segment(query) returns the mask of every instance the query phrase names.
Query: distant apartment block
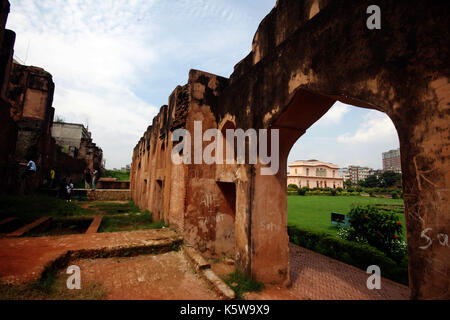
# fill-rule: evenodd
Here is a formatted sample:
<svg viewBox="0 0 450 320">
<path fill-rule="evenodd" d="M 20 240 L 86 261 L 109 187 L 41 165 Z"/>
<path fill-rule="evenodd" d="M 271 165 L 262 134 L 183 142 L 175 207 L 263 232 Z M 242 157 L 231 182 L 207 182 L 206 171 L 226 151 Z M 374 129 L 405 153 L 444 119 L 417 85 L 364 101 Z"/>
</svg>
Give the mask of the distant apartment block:
<svg viewBox="0 0 450 320">
<path fill-rule="evenodd" d="M 386 152 L 382 153 L 383 169 L 383 171 L 393 171 L 397 173 L 401 173 L 401 164 L 400 153 L 400 149 L 396 149 Z"/>
<path fill-rule="evenodd" d="M 364 180 L 369 176 L 375 174 L 376 174 L 376 170 L 373 169 L 368 167 L 364 167 L 353 165 L 348 166 L 350 167 L 342 168 L 341 171 L 340 171 L 342 175 L 344 181 L 349 180 L 353 183 L 351 184 L 357 184 L 359 181 Z"/>
<path fill-rule="evenodd" d="M 74 158 L 79 159 L 84 159 L 88 168 L 92 169 L 94 168 L 98 169 L 102 167 L 102 162 L 103 156 L 102 149 L 96 146 L 96 144 L 92 142 L 91 133 L 81 124 L 68 123 L 60 122 L 54 122 L 52 129 L 52 135 L 55 140 L 57 145 L 61 147 L 62 151 Z"/>
<path fill-rule="evenodd" d="M 339 176 L 339 167 L 335 164 L 314 160 L 299 160 L 289 164 L 289 172 L 287 176 L 287 184 L 296 184 L 299 188 L 304 187 L 316 188 L 314 187 L 327 188 L 334 188 L 343 187 L 343 178 Z"/>
</svg>

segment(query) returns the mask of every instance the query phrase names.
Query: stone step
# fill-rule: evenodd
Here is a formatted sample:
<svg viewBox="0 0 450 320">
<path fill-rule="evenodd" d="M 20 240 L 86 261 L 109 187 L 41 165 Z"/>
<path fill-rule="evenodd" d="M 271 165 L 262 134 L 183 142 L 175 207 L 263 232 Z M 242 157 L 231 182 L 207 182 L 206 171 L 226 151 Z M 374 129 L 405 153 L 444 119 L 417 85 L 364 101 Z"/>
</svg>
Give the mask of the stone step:
<svg viewBox="0 0 450 320">
<path fill-rule="evenodd" d="M 95 216 L 89 227 L 85 233 L 86 234 L 98 233 L 97 232 L 100 226 L 102 220 L 102 216 Z"/>
<path fill-rule="evenodd" d="M 24 226 L 13 232 L 8 234 L 7 236 L 10 237 L 17 237 L 21 236 L 27 232 L 48 221 L 51 220 L 51 217 L 45 216 L 47 217 L 42 217 L 36 220 L 31 223 Z"/>
<path fill-rule="evenodd" d="M 183 249 L 186 257 L 198 274 L 203 277 L 220 297 L 224 299 L 231 300 L 236 298 L 234 291 L 221 279 L 211 270 L 210 265 L 197 250 L 186 245 Z"/>
</svg>

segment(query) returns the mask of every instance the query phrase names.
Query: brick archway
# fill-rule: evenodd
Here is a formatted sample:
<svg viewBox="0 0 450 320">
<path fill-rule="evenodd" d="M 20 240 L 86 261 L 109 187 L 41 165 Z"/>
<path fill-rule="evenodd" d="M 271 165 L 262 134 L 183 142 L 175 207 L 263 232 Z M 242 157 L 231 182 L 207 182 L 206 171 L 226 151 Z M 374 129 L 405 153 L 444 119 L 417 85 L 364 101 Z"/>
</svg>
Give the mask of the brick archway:
<svg viewBox="0 0 450 320">
<path fill-rule="evenodd" d="M 182 127 L 193 133 L 194 121 L 202 121 L 203 129 L 217 128 L 228 119 L 233 119 L 236 128 L 249 129 L 280 128 L 282 147 L 280 151 L 284 162 L 293 143 L 338 100 L 352 105 L 382 111 L 390 117 L 396 127 L 400 142 L 409 256 L 410 285 L 413 298 L 449 299 L 450 248 L 442 238 L 450 234 L 450 139 L 448 133 L 450 94 L 448 56 L 450 23 L 447 17 L 448 7 L 445 3 L 426 3 L 422 1 L 378 1 L 382 14 L 382 30 L 368 30 L 366 25 L 368 1 L 318 0 L 278 0 L 276 6 L 261 23 L 253 39 L 252 52 L 237 64 L 229 79 L 196 70 L 190 71 L 187 85 L 176 88 L 169 98 L 169 106 L 164 106 L 134 150 L 132 176 L 133 198 L 141 207 L 153 209 L 154 203 L 153 188 L 145 196 L 136 191 L 146 178 L 152 186 L 158 177 L 165 176 L 163 217 L 185 236 L 185 241 L 194 245 L 206 255 L 215 255 L 224 233 L 219 217 L 227 199 L 220 187 L 220 183 L 233 183 L 235 187 L 235 207 L 234 254 L 238 268 L 266 282 L 289 283 L 288 240 L 286 229 L 285 190 L 284 163 L 280 163 L 280 170 L 276 176 L 259 176 L 260 165 L 173 165 L 170 161 L 172 131 Z M 165 165 L 159 172 L 153 164 L 156 158 L 150 151 L 162 143 L 167 146 L 164 153 Z M 146 168 L 137 169 L 137 164 L 147 157 Z"/>
</svg>

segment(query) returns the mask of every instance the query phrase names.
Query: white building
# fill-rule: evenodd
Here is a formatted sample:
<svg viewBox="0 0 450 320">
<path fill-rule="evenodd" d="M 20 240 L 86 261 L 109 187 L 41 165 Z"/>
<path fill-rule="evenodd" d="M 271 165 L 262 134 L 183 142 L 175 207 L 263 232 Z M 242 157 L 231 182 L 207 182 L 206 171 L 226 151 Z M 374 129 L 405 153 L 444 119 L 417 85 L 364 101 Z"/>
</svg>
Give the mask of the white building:
<svg viewBox="0 0 450 320">
<path fill-rule="evenodd" d="M 312 188 L 318 187 L 323 188 L 334 188 L 343 187 L 343 178 L 339 176 L 339 167 L 335 164 L 314 160 L 299 160 L 289 164 L 289 172 L 287 176 L 287 183 L 296 185 L 300 188 L 305 186 Z"/>
</svg>

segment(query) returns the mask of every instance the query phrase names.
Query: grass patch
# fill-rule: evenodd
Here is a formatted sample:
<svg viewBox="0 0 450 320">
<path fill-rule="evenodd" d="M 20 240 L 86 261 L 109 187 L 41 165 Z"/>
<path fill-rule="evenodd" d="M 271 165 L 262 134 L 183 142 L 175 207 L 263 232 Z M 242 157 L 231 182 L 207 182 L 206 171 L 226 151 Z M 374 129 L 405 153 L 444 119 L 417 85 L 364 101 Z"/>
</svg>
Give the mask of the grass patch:
<svg viewBox="0 0 450 320">
<path fill-rule="evenodd" d="M 393 199 L 353 196 L 303 196 L 293 195 L 287 197 L 288 213 L 288 223 L 299 227 L 329 234 L 337 237 L 337 227 L 331 224 L 331 212 L 337 212 L 347 214 L 350 210 L 353 204 L 371 205 L 381 205 L 384 207 L 391 207 L 396 209 L 393 211 L 400 211 L 403 205 L 403 199 Z M 400 218 L 403 225 L 404 231 L 402 236 L 405 241 L 406 235 L 404 216 L 403 214 Z"/>
<path fill-rule="evenodd" d="M 138 206 L 135 205 L 133 201 L 130 201 L 126 203 L 101 202 L 99 202 L 91 205 L 91 207 L 98 209 L 102 211 L 106 214 L 111 215 L 129 213 L 137 213 L 141 212 Z"/>
<path fill-rule="evenodd" d="M 41 279 L 32 283 L 17 285 L 0 284 L 0 300 L 101 300 L 106 298 L 106 291 L 102 285 L 98 283 L 85 283 L 81 282 L 81 289 L 77 290 L 69 290 L 66 285 L 67 278 L 70 277 L 62 271 L 58 273 L 51 273 L 47 274 Z"/>
<path fill-rule="evenodd" d="M 57 217 L 91 215 L 95 213 L 94 211 L 80 207 L 78 201 L 67 202 L 64 200 L 53 197 L 42 195 L 32 195 L 28 196 L 0 196 L 0 218 L 13 217 L 24 218 L 48 216 Z"/>
<path fill-rule="evenodd" d="M 153 218 L 151 212 L 145 211 L 141 213 L 136 213 L 114 217 L 114 216 L 103 217 L 102 222 L 98 231 L 99 232 L 108 232 L 129 231 L 133 230 L 154 229 L 158 229 L 166 226 L 163 221 L 153 222 Z"/>
<path fill-rule="evenodd" d="M 264 287 L 264 283 L 256 281 L 248 277 L 243 273 L 239 271 L 234 272 L 229 274 L 223 277 L 223 279 L 227 285 L 235 292 L 237 300 L 238 299 L 244 300 L 243 294 L 247 292 L 260 292 Z"/>
<path fill-rule="evenodd" d="M 129 181 L 130 179 L 130 172 L 128 171 L 121 171 L 109 170 L 105 170 L 105 177 L 116 178 L 120 181 Z"/>
</svg>

